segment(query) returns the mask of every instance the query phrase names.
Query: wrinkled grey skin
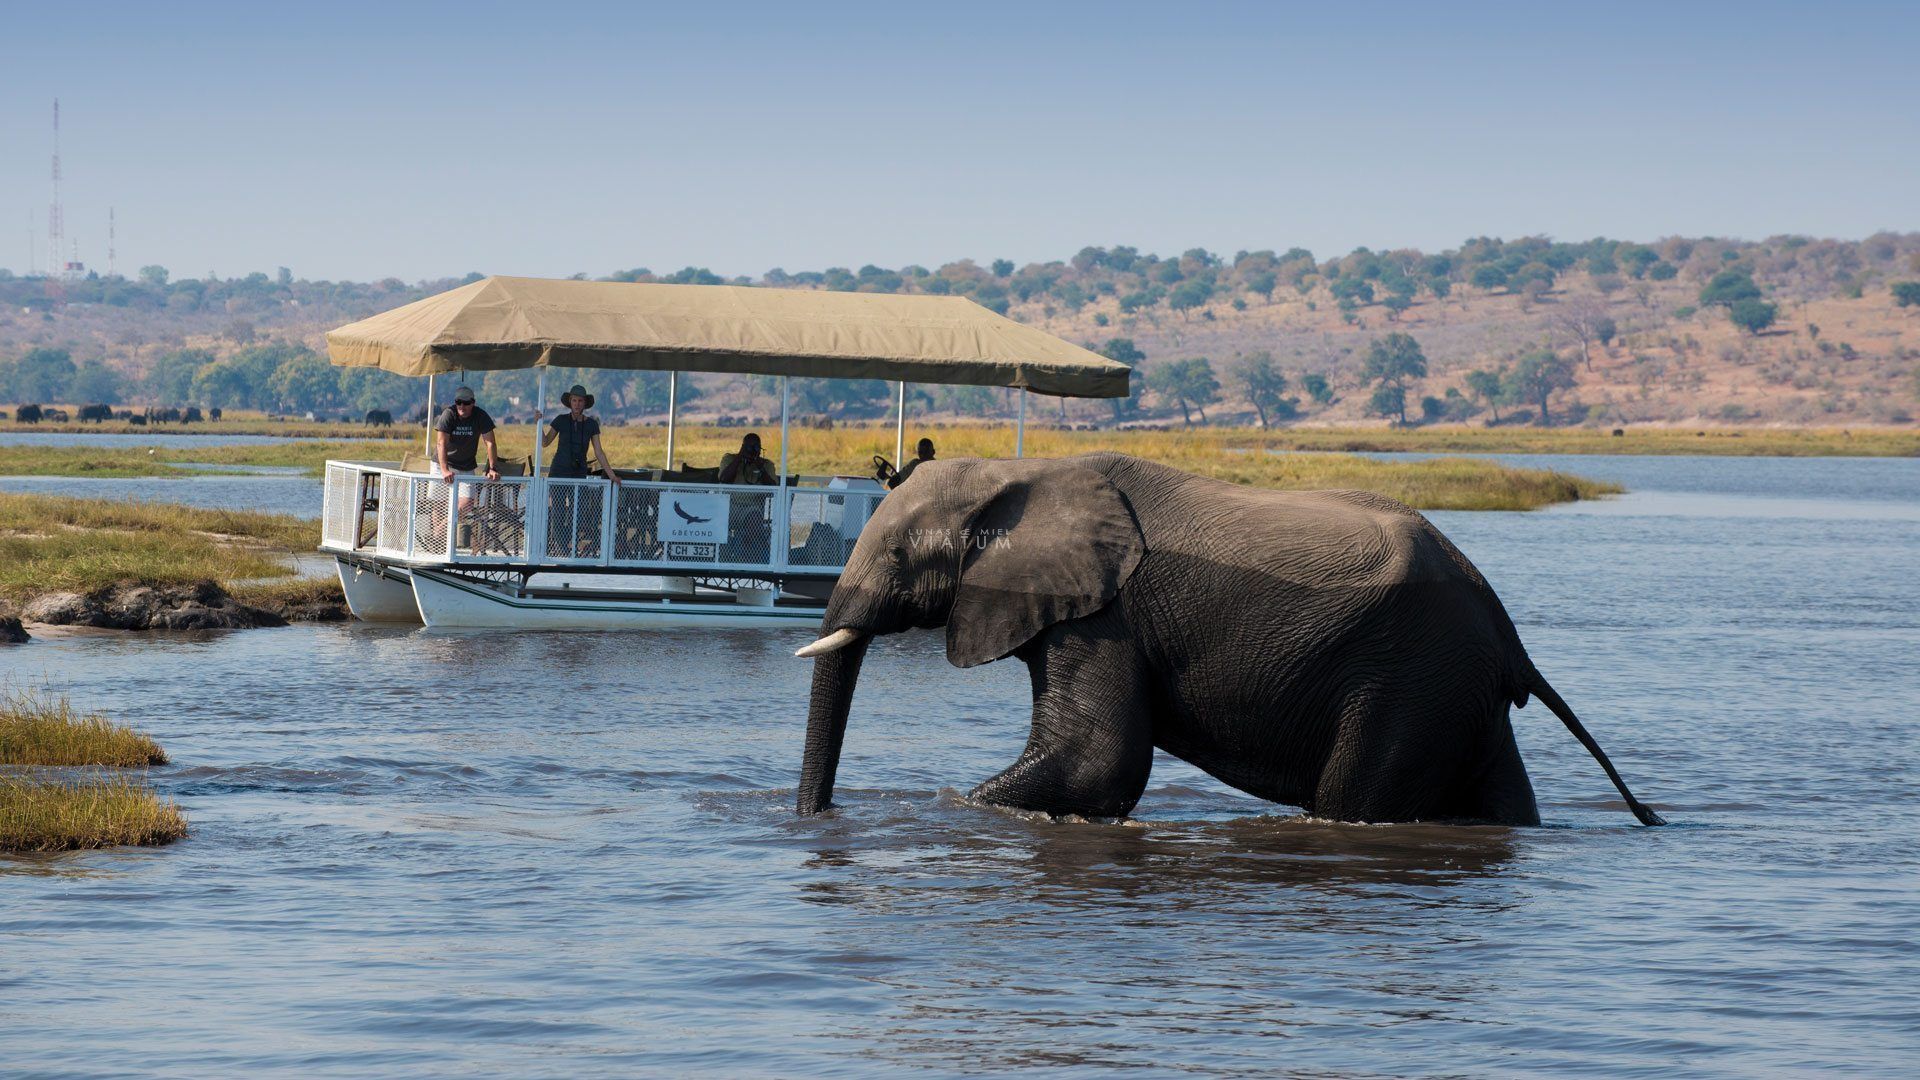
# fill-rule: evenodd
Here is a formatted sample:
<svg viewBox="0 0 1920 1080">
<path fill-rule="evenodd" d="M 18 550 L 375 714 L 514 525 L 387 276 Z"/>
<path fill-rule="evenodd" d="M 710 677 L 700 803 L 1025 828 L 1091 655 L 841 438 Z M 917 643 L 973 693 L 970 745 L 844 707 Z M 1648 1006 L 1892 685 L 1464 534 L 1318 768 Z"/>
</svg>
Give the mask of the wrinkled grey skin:
<svg viewBox="0 0 1920 1080">
<path fill-rule="evenodd" d="M 821 630 L 856 630 L 855 643 L 817 658 L 797 810 L 806 815 L 828 808 L 860 664 L 872 635 L 945 626 L 949 661 L 963 668 L 1013 655 L 1029 666 L 1034 700 L 1030 736 L 1020 759 L 971 793 L 986 803 L 1059 815 L 1125 816 L 1144 791 L 1156 746 L 1251 794 L 1331 819 L 1374 822 L 1450 819 L 1532 826 L 1540 818 L 1510 724 L 1509 708 L 1537 696 L 1589 748 L 1643 824 L 1664 823 L 1630 793 L 1596 743 L 1534 667 L 1503 607 L 1475 567 L 1423 517 L 1393 500 L 1363 492 L 1279 492 L 1214 481 L 1120 454 L 1098 454 L 1059 460 L 946 460 L 930 462 L 884 500 L 864 530 L 828 606 Z"/>
</svg>

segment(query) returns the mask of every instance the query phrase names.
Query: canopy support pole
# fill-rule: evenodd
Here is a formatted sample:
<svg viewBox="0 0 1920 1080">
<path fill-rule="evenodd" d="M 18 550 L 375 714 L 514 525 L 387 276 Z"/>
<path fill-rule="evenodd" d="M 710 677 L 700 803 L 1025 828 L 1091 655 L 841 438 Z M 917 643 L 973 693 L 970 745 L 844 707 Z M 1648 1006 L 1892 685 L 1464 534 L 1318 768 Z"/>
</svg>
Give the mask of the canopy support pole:
<svg viewBox="0 0 1920 1080">
<path fill-rule="evenodd" d="M 779 464 L 780 478 L 779 483 L 784 487 L 787 483 L 789 460 L 789 438 L 790 376 L 781 376 L 780 382 L 781 390 L 780 466 Z"/>
<path fill-rule="evenodd" d="M 674 461 L 676 433 L 678 370 L 669 372 L 669 407 L 667 423 L 666 468 L 670 470 L 675 468 Z"/>
<path fill-rule="evenodd" d="M 525 515 L 526 526 L 525 549 L 528 563 L 538 564 L 545 561 L 548 553 L 547 534 L 548 501 L 546 478 L 541 467 L 541 448 L 542 420 L 536 419 L 533 437 L 533 468 L 528 505 Z M 543 365 L 537 370 L 536 393 L 536 414 L 544 414 L 546 402 L 546 380 L 548 369 Z"/>
<path fill-rule="evenodd" d="M 425 453 L 431 458 L 434 453 L 432 442 L 432 436 L 434 420 L 434 389 L 435 377 L 430 374 L 428 383 L 425 415 L 425 430 L 423 436 Z"/>
<path fill-rule="evenodd" d="M 1024 432 L 1026 416 L 1027 394 L 1024 388 L 1019 388 L 1015 391 L 1018 395 L 1018 405 L 1016 427 L 1016 458 L 1024 458 Z"/>
<path fill-rule="evenodd" d="M 902 467 L 904 460 L 904 439 L 905 395 L 905 384 L 904 380 L 898 383 L 897 403 L 896 450 L 893 461 L 896 468 Z"/>
<path fill-rule="evenodd" d="M 538 418 L 534 421 L 532 475 L 538 480 L 542 475 L 541 454 L 542 426 L 543 420 Z M 545 392 L 547 367 L 540 367 L 537 374 L 536 393 L 536 416 L 543 416 L 546 402 Z"/>
</svg>

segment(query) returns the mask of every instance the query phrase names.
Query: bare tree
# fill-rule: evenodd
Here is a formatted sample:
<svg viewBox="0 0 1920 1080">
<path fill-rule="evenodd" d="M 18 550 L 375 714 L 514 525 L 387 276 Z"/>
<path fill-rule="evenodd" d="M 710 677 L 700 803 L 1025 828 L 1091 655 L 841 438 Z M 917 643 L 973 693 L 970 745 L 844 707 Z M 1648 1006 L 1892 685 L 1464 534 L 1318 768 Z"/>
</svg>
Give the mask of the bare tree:
<svg viewBox="0 0 1920 1080">
<path fill-rule="evenodd" d="M 1591 296 L 1577 296 L 1569 298 L 1558 305 L 1550 318 L 1550 324 L 1555 331 L 1565 335 L 1580 346 L 1583 363 L 1588 371 L 1592 372 L 1591 347 L 1595 342 L 1606 343 L 1615 335 L 1616 327 L 1605 301 Z"/>
</svg>

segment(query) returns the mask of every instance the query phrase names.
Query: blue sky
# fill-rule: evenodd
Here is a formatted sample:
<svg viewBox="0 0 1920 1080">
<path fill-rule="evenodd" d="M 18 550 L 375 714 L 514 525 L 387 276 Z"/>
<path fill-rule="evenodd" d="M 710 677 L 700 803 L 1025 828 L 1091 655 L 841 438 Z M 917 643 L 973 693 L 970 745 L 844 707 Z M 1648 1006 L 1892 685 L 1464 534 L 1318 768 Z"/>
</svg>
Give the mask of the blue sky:
<svg viewBox="0 0 1920 1080">
<path fill-rule="evenodd" d="M 0 5 L 0 266 L 26 270 L 30 216 L 43 259 L 51 98 L 62 98 L 67 231 L 89 264 L 104 265 L 107 207 L 116 208 L 120 268 L 160 262 L 178 275 L 235 275 L 287 265 L 303 278 L 419 278 L 477 271 L 554 276 L 700 264 L 728 274 L 974 258 L 1063 259 L 1085 244 L 1129 243 L 1150 251 L 1306 246 L 1323 256 L 1363 245 L 1439 249 L 1471 236 L 1860 235 L 1920 226 L 1920 4 L 1508 4 L 1026 4 L 388 5 L 38 4 Z"/>
</svg>

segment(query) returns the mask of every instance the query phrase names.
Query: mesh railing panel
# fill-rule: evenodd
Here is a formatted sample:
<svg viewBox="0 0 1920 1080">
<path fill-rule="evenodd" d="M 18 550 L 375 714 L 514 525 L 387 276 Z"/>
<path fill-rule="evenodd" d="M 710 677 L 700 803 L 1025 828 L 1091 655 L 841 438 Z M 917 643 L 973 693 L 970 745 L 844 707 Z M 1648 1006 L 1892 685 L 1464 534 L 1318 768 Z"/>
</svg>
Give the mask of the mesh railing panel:
<svg viewBox="0 0 1920 1080">
<path fill-rule="evenodd" d="M 447 532 L 451 489 L 445 481 L 437 479 L 412 478 L 414 507 L 411 556 L 418 559 L 445 558 L 448 548 L 448 536 Z"/>
<path fill-rule="evenodd" d="M 457 482 L 457 494 L 460 501 L 460 515 L 455 538 L 455 556 L 459 557 L 524 559 L 526 552 L 526 516 L 528 485 L 523 483 L 478 481 L 460 477 Z"/>
<path fill-rule="evenodd" d="M 359 471 L 347 466 L 327 465 L 324 491 L 323 540 L 327 543 L 350 548 L 355 545 L 360 500 L 359 493 Z"/>
<path fill-rule="evenodd" d="M 600 560 L 602 552 L 602 532 L 606 485 L 598 482 L 575 483 L 564 481 L 550 481 L 548 492 L 548 508 L 546 557 L 555 560 Z"/>
<path fill-rule="evenodd" d="M 657 561 L 664 558 L 664 548 L 659 538 L 658 517 L 662 492 L 658 489 L 623 485 L 617 494 L 612 559 L 617 562 Z"/>
<path fill-rule="evenodd" d="M 376 547 L 405 556 L 408 549 L 408 527 L 407 498 L 410 482 L 405 476 L 383 474 L 380 481 L 379 510 Z"/>
<path fill-rule="evenodd" d="M 813 568 L 836 568 L 844 565 L 862 528 L 885 493 L 804 489 L 791 492 L 788 561 L 791 566 Z"/>
</svg>

